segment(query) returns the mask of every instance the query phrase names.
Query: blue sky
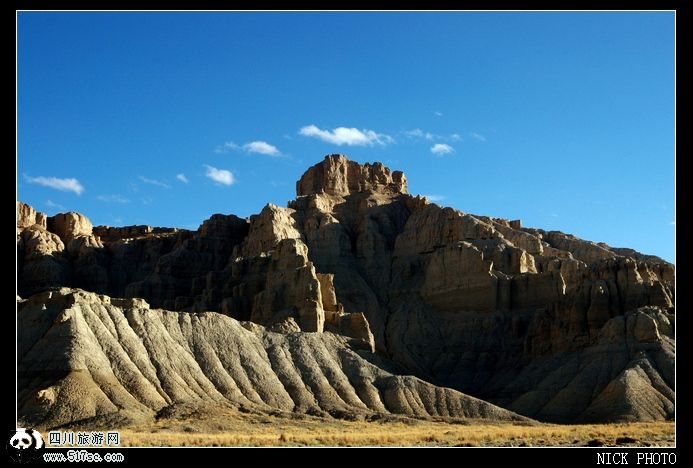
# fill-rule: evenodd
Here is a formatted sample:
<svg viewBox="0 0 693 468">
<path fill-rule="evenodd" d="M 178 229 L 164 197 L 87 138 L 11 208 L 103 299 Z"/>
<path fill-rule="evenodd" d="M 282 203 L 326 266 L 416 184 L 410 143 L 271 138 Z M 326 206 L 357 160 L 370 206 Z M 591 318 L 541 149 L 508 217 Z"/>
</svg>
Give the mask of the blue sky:
<svg viewBox="0 0 693 468">
<path fill-rule="evenodd" d="M 668 13 L 37 13 L 25 12 L 18 16 L 18 198 L 50 214 L 67 210 L 83 212 L 96 224 L 145 224 L 194 228 L 213 213 L 254 214 L 269 202 L 284 206 L 295 194 L 295 182 L 306 168 L 330 153 L 342 153 L 359 162 L 380 161 L 407 174 L 411 191 L 469 213 L 523 220 L 524 225 L 562 231 L 615 246 L 627 246 L 674 261 L 674 14 Z"/>
</svg>

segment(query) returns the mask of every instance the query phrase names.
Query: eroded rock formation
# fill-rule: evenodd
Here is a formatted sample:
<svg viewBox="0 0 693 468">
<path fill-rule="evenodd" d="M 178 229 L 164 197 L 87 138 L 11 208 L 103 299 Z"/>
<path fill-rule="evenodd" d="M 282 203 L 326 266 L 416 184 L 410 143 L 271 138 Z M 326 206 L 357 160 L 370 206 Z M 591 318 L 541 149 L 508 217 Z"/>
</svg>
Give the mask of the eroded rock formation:
<svg viewBox="0 0 693 468">
<path fill-rule="evenodd" d="M 661 259 L 626 249 L 585 241 L 561 232 L 522 227 L 520 220 L 511 221 L 468 214 L 433 204 L 424 198 L 407 194 L 406 177 L 377 163 L 362 165 L 332 154 L 306 172 L 297 183 L 298 196 L 285 208 L 269 205 L 246 221 L 231 215 L 214 215 L 196 231 L 132 228 L 94 228 L 74 213 L 46 219 L 26 205 L 18 204 L 18 293 L 22 298 L 55 286 L 77 287 L 115 297 L 140 297 L 156 308 L 190 312 L 216 311 L 242 321 L 250 320 L 283 333 L 328 331 L 348 336 L 353 348 L 374 349 L 406 371 L 437 385 L 451 387 L 534 418 L 561 422 L 664 419 L 674 417 L 674 266 Z"/>
<path fill-rule="evenodd" d="M 330 333 L 275 333 L 255 324 L 240 322 L 218 313 L 184 313 L 153 309 L 142 299 L 117 299 L 80 290 L 63 288 L 34 295 L 18 305 L 18 406 L 21 423 L 51 428 L 74 422 L 100 427 L 98 421 L 126 423 L 130 421 L 153 420 L 158 411 L 182 403 L 211 409 L 216 405 L 253 410 L 297 412 L 325 416 L 382 415 L 391 413 L 419 417 L 483 418 L 498 421 L 522 421 L 526 419 L 511 412 L 451 389 L 437 387 L 412 376 L 395 375 L 383 369 L 387 363 L 374 364 L 349 347 L 343 337 Z"/>
<path fill-rule="evenodd" d="M 327 155 L 324 161 L 309 168 L 297 183 L 297 196 L 303 196 L 317 194 L 324 194 L 342 196 L 347 196 L 353 193 L 372 191 L 392 194 L 407 193 L 407 179 L 401 171 L 392 171 L 381 163 L 377 162 L 373 164 L 360 164 L 349 160 L 343 155 Z"/>
</svg>

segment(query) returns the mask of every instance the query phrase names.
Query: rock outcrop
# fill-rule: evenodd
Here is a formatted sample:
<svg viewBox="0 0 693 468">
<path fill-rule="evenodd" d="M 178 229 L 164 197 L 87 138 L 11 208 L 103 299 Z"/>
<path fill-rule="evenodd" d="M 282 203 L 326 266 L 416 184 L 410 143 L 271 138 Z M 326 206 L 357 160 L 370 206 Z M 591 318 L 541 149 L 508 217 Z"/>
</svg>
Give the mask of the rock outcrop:
<svg viewBox="0 0 693 468">
<path fill-rule="evenodd" d="M 126 239 L 134 239 L 159 234 L 173 234 L 179 232 L 181 229 L 173 228 L 154 227 L 145 225 L 134 225 L 132 226 L 121 227 L 99 226 L 94 227 L 92 231 L 94 235 L 106 241 L 116 241 Z"/>
<path fill-rule="evenodd" d="M 367 164 L 362 165 L 348 160 L 345 155 L 333 154 L 326 157 L 324 161 L 309 168 L 297 183 L 297 195 L 301 196 L 317 194 L 323 194 L 343 196 L 347 196 L 351 194 L 370 190 L 393 194 L 402 193 L 407 193 L 407 179 L 401 171 L 392 171 L 381 163 Z"/>
<path fill-rule="evenodd" d="M 32 226 L 37 225 L 45 229 L 47 228 L 47 219 L 45 214 L 38 212 L 31 206 L 18 201 L 16 203 L 16 211 L 17 229 L 22 230 Z"/>
<path fill-rule="evenodd" d="M 91 224 L 71 215 L 74 222 L 48 222 L 30 207 L 18 203 L 18 295 L 24 297 L 59 286 L 77 287 L 114 297 L 141 297 L 154 307 L 193 313 L 216 311 L 241 321 L 251 321 L 290 337 L 299 330 L 319 335 L 324 331 L 340 335 L 353 349 L 374 350 L 404 370 L 436 385 L 451 387 L 534 418 L 559 422 L 670 419 L 674 413 L 674 267 L 660 258 L 585 240 L 560 232 L 523 227 L 521 221 L 478 216 L 429 203 L 426 198 L 408 195 L 405 176 L 378 163 L 362 165 L 332 154 L 306 172 L 297 183 L 297 197 L 285 208 L 269 205 L 246 221 L 231 215 L 214 215 L 196 231 L 131 228 L 90 229 Z"/>
<path fill-rule="evenodd" d="M 72 212 L 61 213 L 49 218 L 48 219 L 48 229 L 58 235 L 62 239 L 65 244 L 69 244 L 73 240 L 78 237 L 87 237 L 92 235 L 93 226 L 87 217 L 79 213 Z"/>
</svg>

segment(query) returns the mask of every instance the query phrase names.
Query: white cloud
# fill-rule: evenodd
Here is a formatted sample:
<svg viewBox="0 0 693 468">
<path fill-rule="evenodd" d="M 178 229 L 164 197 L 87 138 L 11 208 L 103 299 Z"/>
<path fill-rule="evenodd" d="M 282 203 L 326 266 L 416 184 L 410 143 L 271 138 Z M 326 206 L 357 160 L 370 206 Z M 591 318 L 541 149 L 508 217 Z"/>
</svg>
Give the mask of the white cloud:
<svg viewBox="0 0 693 468">
<path fill-rule="evenodd" d="M 226 142 L 222 145 L 220 145 L 215 148 L 214 152 L 218 154 L 223 154 L 227 153 L 232 150 L 237 150 L 241 147 L 233 142 Z"/>
<path fill-rule="evenodd" d="M 65 210 L 65 208 L 63 205 L 56 203 L 49 199 L 45 202 L 45 206 L 49 208 L 60 210 Z"/>
<path fill-rule="evenodd" d="M 169 189 L 171 186 L 161 181 L 154 179 L 150 179 L 140 175 L 139 178 L 142 182 L 152 185 L 160 187 Z"/>
<path fill-rule="evenodd" d="M 431 195 L 422 195 L 426 198 L 432 202 L 436 202 L 445 200 L 447 196 L 441 195 L 429 194 Z"/>
<path fill-rule="evenodd" d="M 455 141 L 461 141 L 462 139 L 461 135 L 458 134 L 458 133 L 454 133 L 450 135 L 450 140 Z"/>
<path fill-rule="evenodd" d="M 234 183 L 234 179 L 233 175 L 229 170 L 221 169 L 216 168 L 205 164 L 206 170 L 206 176 L 215 182 L 219 184 L 230 186 Z"/>
<path fill-rule="evenodd" d="M 176 175 L 176 179 L 184 183 L 189 183 L 189 181 L 187 177 L 182 173 L 180 173 Z"/>
<path fill-rule="evenodd" d="M 249 153 L 257 153 L 265 155 L 274 156 L 280 156 L 281 152 L 274 146 L 264 141 L 252 141 L 242 146 L 244 150 Z"/>
<path fill-rule="evenodd" d="M 323 141 L 337 145 L 360 146 L 373 146 L 374 144 L 385 145 L 395 141 L 391 136 L 366 129 L 360 130 L 356 128 L 339 127 L 331 130 L 323 130 L 314 125 L 303 126 L 299 131 L 300 135 L 317 138 Z"/>
<path fill-rule="evenodd" d="M 415 128 L 415 129 L 403 132 L 408 137 L 425 139 L 430 141 L 435 139 L 438 136 L 432 134 L 429 132 L 425 132 L 419 128 Z"/>
<path fill-rule="evenodd" d="M 475 132 L 471 132 L 470 135 L 473 138 L 479 141 L 485 142 L 486 140 L 485 136 L 484 136 L 481 134 Z"/>
<path fill-rule="evenodd" d="M 97 200 L 105 202 L 110 203 L 116 203 L 123 204 L 130 203 L 130 200 L 120 195 L 114 194 L 116 195 L 101 195 L 97 196 Z"/>
<path fill-rule="evenodd" d="M 676 223 L 675 221 L 671 221 L 669 224 L 673 226 L 677 225 L 676 224 Z"/>
<path fill-rule="evenodd" d="M 235 143 L 230 141 L 216 147 L 214 152 L 218 154 L 225 154 L 231 151 L 238 151 L 242 150 L 248 153 L 256 153 L 271 156 L 282 156 L 281 151 L 275 146 L 261 140 L 255 140 L 247 143 L 241 146 Z"/>
<path fill-rule="evenodd" d="M 25 179 L 28 183 L 40 185 L 55 189 L 61 191 L 66 191 L 73 192 L 78 195 L 81 195 L 85 189 L 77 179 L 73 178 L 62 178 L 38 176 L 37 178 L 24 175 Z"/>
<path fill-rule="evenodd" d="M 449 145 L 440 143 L 436 143 L 438 144 L 433 145 L 430 150 L 432 153 L 437 155 L 450 154 L 454 153 L 455 151 L 453 147 Z"/>
<path fill-rule="evenodd" d="M 434 115 L 438 117 L 442 117 L 443 115 L 443 113 L 438 111 L 434 112 Z"/>
</svg>

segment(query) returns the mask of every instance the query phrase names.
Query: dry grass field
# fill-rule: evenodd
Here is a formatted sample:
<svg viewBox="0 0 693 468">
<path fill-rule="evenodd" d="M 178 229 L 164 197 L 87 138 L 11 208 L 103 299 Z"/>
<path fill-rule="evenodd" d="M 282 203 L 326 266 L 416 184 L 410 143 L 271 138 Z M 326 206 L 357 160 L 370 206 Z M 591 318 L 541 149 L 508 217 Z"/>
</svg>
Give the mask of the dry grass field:
<svg viewBox="0 0 693 468">
<path fill-rule="evenodd" d="M 121 443 L 125 446 L 460 446 L 464 447 L 507 446 L 674 446 L 674 422 L 631 423 L 594 425 L 571 425 L 490 423 L 486 421 L 433 421 L 404 418 L 385 418 L 373 421 L 361 420 L 354 421 L 306 416 L 291 416 L 216 412 L 205 417 L 169 418 L 121 430 Z"/>
</svg>

